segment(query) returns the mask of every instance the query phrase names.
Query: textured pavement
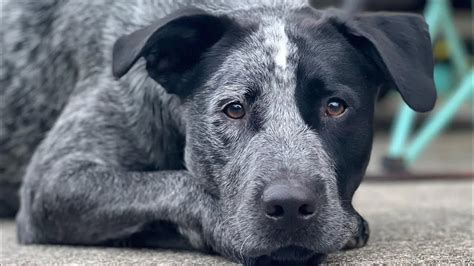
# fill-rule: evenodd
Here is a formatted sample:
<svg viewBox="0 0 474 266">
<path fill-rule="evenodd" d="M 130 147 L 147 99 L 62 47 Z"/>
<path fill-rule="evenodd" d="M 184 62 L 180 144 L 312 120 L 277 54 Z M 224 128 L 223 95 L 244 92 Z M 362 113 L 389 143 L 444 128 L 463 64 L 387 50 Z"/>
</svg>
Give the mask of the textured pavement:
<svg viewBox="0 0 474 266">
<path fill-rule="evenodd" d="M 473 206 L 472 197 L 474 185 L 471 179 L 466 181 L 428 182 L 406 182 L 366 183 L 361 186 L 356 195 L 355 206 L 369 222 L 371 229 L 371 238 L 367 247 L 358 250 L 329 255 L 328 263 L 341 264 L 403 263 L 474 264 L 473 233 Z M 0 265 L 19 264 L 27 263 L 41 265 L 45 264 L 84 263 L 92 264 L 103 263 L 124 264 L 139 263 L 186 265 L 195 264 L 231 264 L 224 259 L 216 256 L 209 256 L 198 253 L 112 248 L 50 246 L 20 246 L 16 243 L 14 222 L 10 221 L 0 221 Z"/>
</svg>

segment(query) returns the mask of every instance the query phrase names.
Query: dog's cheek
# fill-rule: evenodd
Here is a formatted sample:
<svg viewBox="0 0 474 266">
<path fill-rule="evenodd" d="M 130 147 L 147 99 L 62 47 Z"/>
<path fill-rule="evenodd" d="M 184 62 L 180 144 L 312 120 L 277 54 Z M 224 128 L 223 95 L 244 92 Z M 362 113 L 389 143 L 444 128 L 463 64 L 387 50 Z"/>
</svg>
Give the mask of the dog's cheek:
<svg viewBox="0 0 474 266">
<path fill-rule="evenodd" d="M 338 188 L 341 198 L 349 202 L 360 183 L 367 167 L 370 158 L 370 154 L 372 146 L 373 131 L 371 127 L 362 126 L 357 129 L 353 130 L 351 134 L 347 134 L 344 132 L 338 132 L 325 135 L 325 141 L 327 149 L 335 163 L 338 182 Z"/>
<path fill-rule="evenodd" d="M 215 173 L 215 168 L 221 163 L 216 160 L 217 156 L 212 156 L 213 152 L 211 149 L 211 140 L 206 137 L 206 129 L 198 123 L 192 122 L 187 125 L 185 152 L 184 160 L 185 158 L 185 166 L 188 171 L 199 180 L 200 183 L 208 189 L 209 193 L 213 194 L 215 197 L 219 197 L 220 192 L 217 183 Z M 196 122 L 196 118 L 191 118 L 194 119 Z"/>
</svg>

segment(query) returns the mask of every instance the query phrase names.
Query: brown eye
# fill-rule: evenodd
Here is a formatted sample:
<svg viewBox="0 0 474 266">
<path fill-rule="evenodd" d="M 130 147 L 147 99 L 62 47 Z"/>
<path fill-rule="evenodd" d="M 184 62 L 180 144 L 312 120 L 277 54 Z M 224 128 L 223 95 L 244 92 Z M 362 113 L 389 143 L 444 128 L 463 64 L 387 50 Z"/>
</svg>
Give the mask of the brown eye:
<svg viewBox="0 0 474 266">
<path fill-rule="evenodd" d="M 231 103 L 225 107 L 224 112 L 229 118 L 236 119 L 240 119 L 244 117 L 245 115 L 245 111 L 243 105 L 239 103 Z"/>
<path fill-rule="evenodd" d="M 346 103 L 343 100 L 335 98 L 334 99 L 330 99 L 327 104 L 325 114 L 330 117 L 338 117 L 342 116 L 345 112 L 347 108 L 347 107 Z"/>
</svg>

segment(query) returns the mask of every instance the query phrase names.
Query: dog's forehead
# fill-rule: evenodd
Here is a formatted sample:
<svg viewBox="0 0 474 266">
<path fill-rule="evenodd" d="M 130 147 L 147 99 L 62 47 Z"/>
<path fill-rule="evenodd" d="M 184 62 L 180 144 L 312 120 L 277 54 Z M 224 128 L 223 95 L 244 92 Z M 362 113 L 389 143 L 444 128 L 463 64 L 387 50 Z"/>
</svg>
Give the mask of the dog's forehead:
<svg viewBox="0 0 474 266">
<path fill-rule="evenodd" d="M 292 57 L 296 54 L 296 50 L 291 46 L 295 47 L 294 41 L 289 39 L 290 31 L 295 31 L 295 26 L 303 15 L 306 18 L 313 20 L 313 16 L 303 11 L 307 9 L 294 9 L 286 10 L 282 8 L 277 8 L 273 9 L 268 9 L 249 11 L 247 16 L 240 14 L 234 17 L 238 23 L 245 25 L 244 27 L 250 27 L 254 29 L 246 37 L 240 50 L 240 56 L 245 57 L 252 57 L 258 53 L 262 55 L 252 61 L 257 61 L 256 59 L 269 60 L 269 56 L 273 56 L 273 63 L 278 67 L 286 68 L 288 65 L 288 59 Z"/>
<path fill-rule="evenodd" d="M 233 16 L 237 23 L 248 29 L 245 35 L 239 37 L 238 41 L 233 42 L 232 52 L 228 54 L 220 68 L 217 76 L 224 77 L 220 80 L 226 83 L 220 85 L 233 85 L 236 89 L 249 86 L 249 81 L 254 86 L 261 87 L 275 77 L 276 72 L 281 75 L 283 71 L 289 72 L 294 69 L 296 63 L 295 61 L 297 54 L 295 45 L 291 43 L 287 33 L 288 25 L 288 12 L 284 12 L 278 9 L 269 11 L 267 10 L 255 10 L 246 14 L 234 14 Z"/>
<path fill-rule="evenodd" d="M 222 89 L 217 92 L 223 97 L 227 95 L 232 96 L 238 94 L 243 95 L 249 90 L 259 89 L 264 94 L 279 94 L 282 99 L 292 100 L 297 83 L 296 78 L 296 72 L 299 62 L 300 53 L 293 32 L 298 30 L 298 24 L 303 16 L 313 21 L 312 14 L 305 14 L 304 9 L 293 10 L 277 9 L 269 10 L 256 10 L 247 14 L 238 14 L 234 17 L 237 22 L 245 27 L 250 28 L 244 36 L 240 36 L 241 40 L 237 41 L 232 50 L 225 59 L 218 70 L 216 76 Z M 215 87 L 216 80 L 211 79 L 211 87 Z"/>
</svg>

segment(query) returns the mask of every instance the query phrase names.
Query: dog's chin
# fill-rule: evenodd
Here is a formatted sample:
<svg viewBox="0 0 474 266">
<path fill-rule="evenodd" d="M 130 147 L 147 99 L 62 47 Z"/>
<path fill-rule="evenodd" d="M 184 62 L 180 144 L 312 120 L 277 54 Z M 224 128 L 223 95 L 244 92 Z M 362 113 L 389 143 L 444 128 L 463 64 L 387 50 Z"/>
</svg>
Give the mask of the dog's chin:
<svg viewBox="0 0 474 266">
<path fill-rule="evenodd" d="M 317 265 L 323 262 L 327 255 L 325 254 L 316 253 L 308 249 L 302 247 L 294 246 L 288 246 L 273 251 L 268 254 L 263 255 L 248 259 L 245 260 L 245 265 L 309 265 Z"/>
</svg>

